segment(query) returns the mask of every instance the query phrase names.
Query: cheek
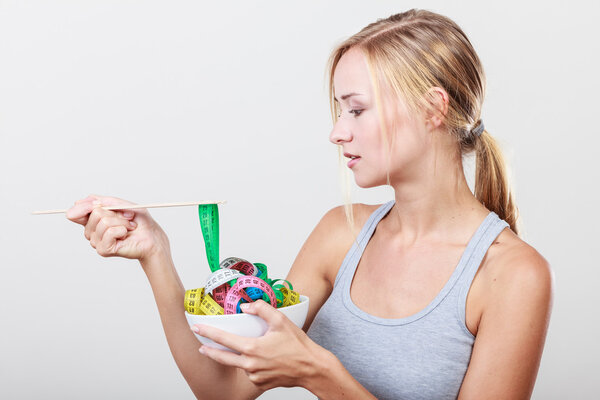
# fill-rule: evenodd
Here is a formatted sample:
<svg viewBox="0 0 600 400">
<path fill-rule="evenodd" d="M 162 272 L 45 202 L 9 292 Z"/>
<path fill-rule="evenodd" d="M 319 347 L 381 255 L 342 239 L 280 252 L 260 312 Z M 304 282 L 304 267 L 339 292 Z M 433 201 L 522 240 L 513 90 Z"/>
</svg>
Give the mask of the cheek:
<svg viewBox="0 0 600 400">
<path fill-rule="evenodd" d="M 398 134 L 391 152 L 391 158 L 390 169 L 393 174 L 404 173 L 420 166 L 428 158 L 427 153 L 427 147 L 423 141 L 414 136 L 409 133 L 404 135 Z"/>
<path fill-rule="evenodd" d="M 364 136 L 367 142 L 362 144 L 368 147 L 370 151 L 379 150 L 384 150 L 384 142 L 385 142 L 378 118 L 375 116 L 370 116 L 370 118 L 364 118 L 360 123 L 360 127 L 362 132 L 366 133 Z"/>
</svg>

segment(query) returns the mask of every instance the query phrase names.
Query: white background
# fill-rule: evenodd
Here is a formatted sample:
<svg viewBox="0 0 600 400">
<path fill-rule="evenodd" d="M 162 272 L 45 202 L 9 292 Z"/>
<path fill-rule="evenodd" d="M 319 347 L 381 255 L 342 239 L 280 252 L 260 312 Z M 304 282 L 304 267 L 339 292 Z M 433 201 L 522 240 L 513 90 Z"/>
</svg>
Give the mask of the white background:
<svg viewBox="0 0 600 400">
<path fill-rule="evenodd" d="M 33 210 L 65 208 L 91 193 L 110 195 L 141 203 L 223 199 L 229 202 L 221 208 L 221 256 L 237 256 L 269 265 L 271 277 L 284 277 L 306 237 L 326 211 L 341 202 L 336 147 L 328 142 L 330 123 L 324 78 L 326 60 L 334 45 L 374 20 L 417 6 L 448 15 L 464 29 L 483 61 L 489 87 L 483 112 L 486 128 L 503 144 L 525 229 L 524 238 L 551 262 L 556 276 L 555 307 L 534 395 L 536 399 L 590 399 L 599 393 L 600 281 L 596 251 L 598 244 L 598 125 L 600 12 L 594 2 L 323 1 L 114 1 L 0 1 L 0 399 L 59 399 L 194 398 L 171 358 L 148 284 L 136 261 L 100 257 L 83 237 L 83 228 L 66 220 L 64 215 L 31 216 Z M 186 288 L 203 286 L 208 269 L 195 207 L 150 210 L 169 235 L 176 265 Z M 390 200 L 390 189 L 354 190 L 353 201 L 375 204 Z M 314 399 L 306 390 L 275 389 L 260 398 Z"/>
</svg>

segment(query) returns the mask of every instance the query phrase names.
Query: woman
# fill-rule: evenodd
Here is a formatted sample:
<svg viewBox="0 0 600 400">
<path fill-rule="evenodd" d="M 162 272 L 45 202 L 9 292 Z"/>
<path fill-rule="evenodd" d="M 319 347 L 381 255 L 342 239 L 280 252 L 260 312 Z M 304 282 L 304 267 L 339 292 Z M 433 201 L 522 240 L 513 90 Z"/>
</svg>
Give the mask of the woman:
<svg viewBox="0 0 600 400">
<path fill-rule="evenodd" d="M 357 184 L 365 188 L 389 184 L 395 189 L 395 200 L 379 206 L 359 204 L 331 209 L 319 222 L 300 251 L 287 277 L 299 292 L 312 299 L 303 331 L 263 301 L 243 305 L 244 312 L 261 316 L 270 326 L 262 338 L 243 338 L 197 324 L 192 330 L 240 352 L 236 354 L 201 346 L 188 327 L 183 311 L 184 290 L 171 259 L 168 238 L 146 210 L 108 212 L 97 205 L 123 204 L 123 200 L 95 195 L 76 202 L 66 217 L 85 226 L 85 236 L 100 255 L 139 259 L 152 287 L 171 352 L 196 397 L 204 399 L 253 399 L 273 386 L 303 386 L 322 399 L 361 399 L 530 398 L 534 385 L 550 317 L 552 298 L 552 272 L 544 257 L 518 237 L 517 212 L 508 185 L 500 150 L 481 122 L 480 113 L 485 89 L 484 74 L 478 57 L 462 30 L 450 19 L 424 10 L 412 10 L 373 23 L 335 48 L 330 61 L 330 95 L 335 124 L 329 138 L 347 158 Z M 474 150 L 477 157 L 475 195 L 470 191 L 463 172 L 462 156 Z"/>
</svg>

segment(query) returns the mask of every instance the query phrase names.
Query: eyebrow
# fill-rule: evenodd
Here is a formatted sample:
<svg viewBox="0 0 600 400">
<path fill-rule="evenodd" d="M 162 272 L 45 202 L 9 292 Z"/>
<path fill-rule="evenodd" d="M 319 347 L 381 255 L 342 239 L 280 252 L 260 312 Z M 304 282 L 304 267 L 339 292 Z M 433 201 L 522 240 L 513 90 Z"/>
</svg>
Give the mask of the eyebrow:
<svg viewBox="0 0 600 400">
<path fill-rule="evenodd" d="M 361 95 L 361 94 L 353 92 L 351 93 L 345 94 L 340 97 L 342 99 L 340 100 L 345 100 L 350 97 L 357 95 Z M 334 100 L 339 101 L 337 98 L 337 97 L 334 96 Z"/>
</svg>

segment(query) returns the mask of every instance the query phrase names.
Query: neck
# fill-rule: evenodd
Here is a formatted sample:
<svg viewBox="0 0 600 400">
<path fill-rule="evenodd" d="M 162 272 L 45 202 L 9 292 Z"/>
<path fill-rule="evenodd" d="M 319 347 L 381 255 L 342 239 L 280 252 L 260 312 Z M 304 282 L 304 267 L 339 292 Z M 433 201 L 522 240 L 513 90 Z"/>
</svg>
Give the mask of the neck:
<svg viewBox="0 0 600 400">
<path fill-rule="evenodd" d="M 489 211 L 476 199 L 468 186 L 461 163 L 457 162 L 452 165 L 442 165 L 427 176 L 419 176 L 409 181 L 391 182 L 395 192 L 395 204 L 387 217 L 387 229 L 399 242 L 403 246 L 411 246 L 419 242 L 435 242 L 453 237 L 459 238 L 463 236 L 472 234 L 471 230 Z"/>
</svg>

